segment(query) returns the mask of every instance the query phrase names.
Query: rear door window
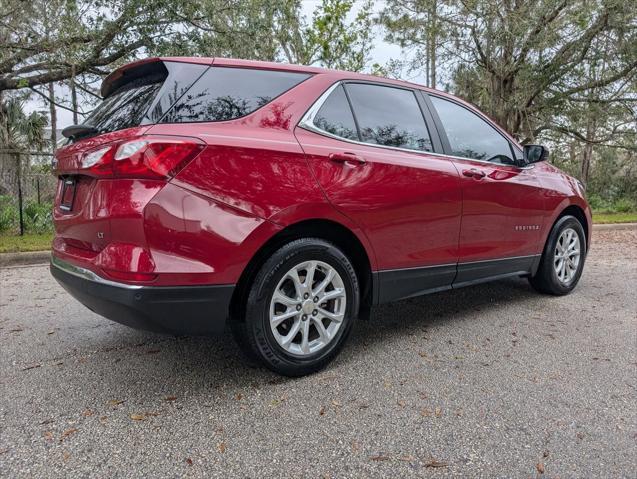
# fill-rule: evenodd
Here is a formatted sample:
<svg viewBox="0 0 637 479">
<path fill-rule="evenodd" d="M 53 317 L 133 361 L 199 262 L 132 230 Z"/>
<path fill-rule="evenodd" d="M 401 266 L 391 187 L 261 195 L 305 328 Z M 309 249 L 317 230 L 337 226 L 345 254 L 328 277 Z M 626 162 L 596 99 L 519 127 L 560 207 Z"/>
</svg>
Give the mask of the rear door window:
<svg viewBox="0 0 637 479">
<path fill-rule="evenodd" d="M 422 113 L 414 92 L 410 90 L 386 86 L 358 83 L 348 83 L 345 87 L 352 103 L 352 107 L 360 130 L 361 141 L 368 143 L 428 152 L 433 151 L 431 139 Z"/>
<path fill-rule="evenodd" d="M 244 116 L 257 110 L 310 76 L 304 73 L 240 68 L 226 67 L 211 67 L 177 102 L 161 120 L 162 123 L 208 122 L 230 120 Z"/>
</svg>

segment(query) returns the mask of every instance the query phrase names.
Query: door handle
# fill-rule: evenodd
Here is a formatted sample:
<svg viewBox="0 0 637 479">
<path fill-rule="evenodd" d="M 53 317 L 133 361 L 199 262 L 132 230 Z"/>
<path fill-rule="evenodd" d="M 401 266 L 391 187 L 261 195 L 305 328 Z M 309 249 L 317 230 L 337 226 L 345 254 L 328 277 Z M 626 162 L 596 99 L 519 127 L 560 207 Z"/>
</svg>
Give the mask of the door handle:
<svg viewBox="0 0 637 479">
<path fill-rule="evenodd" d="M 467 177 L 471 177 L 476 179 L 480 179 L 484 178 L 487 174 L 483 171 L 475 168 L 470 168 L 472 169 L 466 169 L 462 171 L 462 174 Z"/>
<path fill-rule="evenodd" d="M 340 153 L 332 153 L 328 155 L 329 160 L 338 163 L 344 163 L 353 166 L 361 165 L 366 163 L 365 159 L 355 154 L 348 152 L 344 152 Z"/>
</svg>

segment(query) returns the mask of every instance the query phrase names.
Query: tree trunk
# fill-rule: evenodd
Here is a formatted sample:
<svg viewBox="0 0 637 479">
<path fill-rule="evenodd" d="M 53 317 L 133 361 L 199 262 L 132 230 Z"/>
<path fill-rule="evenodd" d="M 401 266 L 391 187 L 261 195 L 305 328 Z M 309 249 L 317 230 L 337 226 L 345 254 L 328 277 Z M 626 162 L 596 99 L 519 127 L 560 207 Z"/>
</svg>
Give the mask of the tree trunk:
<svg viewBox="0 0 637 479">
<path fill-rule="evenodd" d="M 50 117 L 51 135 L 51 143 L 52 151 L 55 152 L 57 144 L 57 115 L 55 103 L 55 98 L 54 83 L 52 82 L 48 84 L 49 102 Z"/>
<path fill-rule="evenodd" d="M 593 153 L 593 143 L 596 126 L 596 123 L 594 119 L 590 119 L 587 125 L 587 130 L 586 137 L 587 143 L 585 144 L 582 158 L 581 171 L 581 180 L 586 186 L 589 179 L 591 166 L 591 162 Z"/>
<path fill-rule="evenodd" d="M 430 80 L 429 85 L 432 89 L 436 87 L 436 61 L 437 39 L 437 2 L 433 0 L 430 15 L 430 29 L 429 48 L 430 74 Z"/>
<path fill-rule="evenodd" d="M 78 115 L 78 111 L 77 94 L 75 80 L 75 67 L 73 64 L 72 69 L 72 75 L 70 81 L 71 96 L 73 115 L 73 124 L 79 124 Z"/>
</svg>

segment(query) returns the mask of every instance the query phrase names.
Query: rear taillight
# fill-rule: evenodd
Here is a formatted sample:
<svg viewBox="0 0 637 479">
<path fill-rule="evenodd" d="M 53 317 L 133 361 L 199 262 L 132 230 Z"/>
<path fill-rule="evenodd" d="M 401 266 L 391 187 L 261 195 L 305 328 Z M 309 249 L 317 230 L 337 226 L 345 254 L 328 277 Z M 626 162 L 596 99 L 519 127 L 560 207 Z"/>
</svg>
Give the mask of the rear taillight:
<svg viewBox="0 0 637 479">
<path fill-rule="evenodd" d="M 116 142 L 107 146 L 85 153 L 81 161 L 80 174 L 103 178 L 131 178 L 168 179 L 177 174 L 182 168 L 202 151 L 205 145 L 200 139 L 185 137 L 153 136 L 143 136 Z"/>
</svg>

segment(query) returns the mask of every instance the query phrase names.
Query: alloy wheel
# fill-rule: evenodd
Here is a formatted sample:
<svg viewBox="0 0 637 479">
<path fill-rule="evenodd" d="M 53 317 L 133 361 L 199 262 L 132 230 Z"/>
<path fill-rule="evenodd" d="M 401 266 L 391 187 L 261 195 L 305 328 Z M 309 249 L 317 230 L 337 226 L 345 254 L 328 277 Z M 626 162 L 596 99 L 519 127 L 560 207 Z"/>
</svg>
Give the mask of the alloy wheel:
<svg viewBox="0 0 637 479">
<path fill-rule="evenodd" d="M 559 281 L 564 284 L 568 284 L 576 275 L 579 265 L 581 257 L 581 248 L 579 236 L 575 230 L 571 228 L 566 228 L 560 235 L 556 244 L 554 255 L 554 266 L 555 272 Z"/>
<path fill-rule="evenodd" d="M 271 298 L 269 312 L 270 328 L 277 343 L 288 353 L 298 356 L 307 356 L 323 349 L 335 338 L 344 320 L 347 303 L 347 296 L 343 280 L 334 267 L 322 261 L 306 261 L 291 268 L 280 280 Z"/>
</svg>

